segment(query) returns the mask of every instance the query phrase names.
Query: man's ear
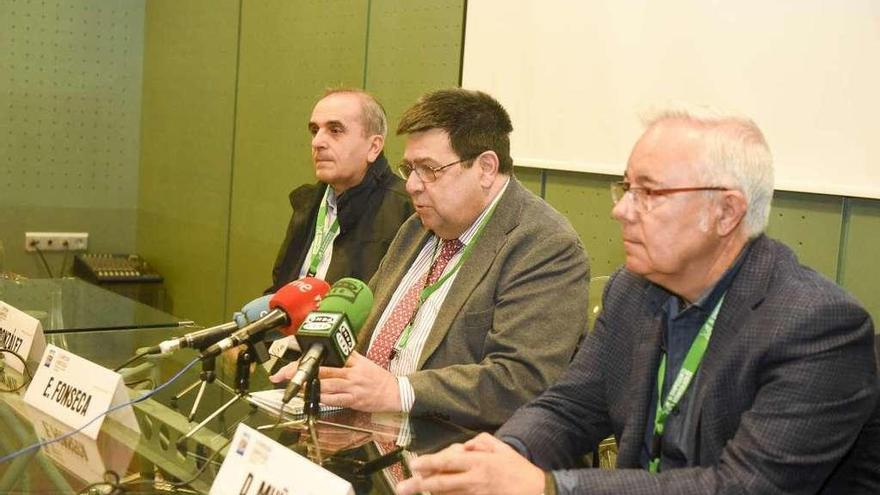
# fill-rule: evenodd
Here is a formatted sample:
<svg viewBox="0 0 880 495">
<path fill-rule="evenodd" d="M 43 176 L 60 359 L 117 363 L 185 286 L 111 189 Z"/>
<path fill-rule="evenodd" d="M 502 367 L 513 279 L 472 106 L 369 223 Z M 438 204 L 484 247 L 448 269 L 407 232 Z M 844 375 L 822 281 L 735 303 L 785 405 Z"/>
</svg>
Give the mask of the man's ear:
<svg viewBox="0 0 880 495">
<path fill-rule="evenodd" d="M 720 215 L 716 224 L 716 230 L 719 235 L 726 236 L 735 231 L 742 222 L 746 214 L 748 208 L 748 204 L 744 194 L 737 190 L 721 191 L 721 197 L 717 207 L 720 209 Z"/>
<path fill-rule="evenodd" d="M 370 147 L 368 151 L 367 158 L 368 163 L 373 163 L 382 151 L 384 147 L 384 143 L 385 139 L 381 134 L 377 134 L 370 137 Z"/>
<path fill-rule="evenodd" d="M 497 175 L 500 163 L 497 154 L 493 151 L 485 151 L 475 159 L 473 166 L 480 168 L 480 183 L 482 187 L 487 188 L 491 187 L 494 182 Z"/>
</svg>

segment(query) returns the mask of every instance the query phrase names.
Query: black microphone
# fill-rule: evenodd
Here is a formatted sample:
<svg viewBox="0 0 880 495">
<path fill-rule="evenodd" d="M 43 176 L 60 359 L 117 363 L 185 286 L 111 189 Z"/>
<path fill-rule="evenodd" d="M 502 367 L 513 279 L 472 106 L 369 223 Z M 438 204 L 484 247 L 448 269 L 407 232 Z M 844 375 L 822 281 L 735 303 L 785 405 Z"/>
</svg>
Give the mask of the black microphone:
<svg viewBox="0 0 880 495">
<path fill-rule="evenodd" d="M 250 322 L 258 320 L 268 312 L 271 295 L 265 295 L 250 302 L 243 307 L 241 311 L 234 314 L 232 321 L 219 325 L 192 332 L 180 337 L 163 341 L 157 345 L 149 348 L 148 354 L 166 354 L 181 348 L 203 349 L 230 335 L 234 331 L 245 326 Z"/>
<path fill-rule="evenodd" d="M 269 303 L 271 310 L 264 316 L 250 323 L 223 339 L 218 341 L 203 351 L 202 356 L 203 360 L 212 358 L 231 348 L 236 347 L 249 341 L 255 336 L 274 328 L 282 327 L 282 333 L 289 327 L 298 325 L 302 322 L 306 315 L 317 306 L 317 302 L 331 287 L 323 280 L 311 277 L 305 277 L 284 286 L 270 298 Z"/>
<path fill-rule="evenodd" d="M 295 396 L 306 383 L 317 375 L 320 366 L 343 367 L 348 357 L 353 351 L 357 342 L 357 334 L 369 313 L 373 302 L 373 296 L 369 288 L 362 281 L 351 278 L 343 278 L 335 283 L 325 297 L 319 304 L 317 310 L 310 313 L 303 322 L 296 334 L 296 339 L 301 349 L 308 349 L 302 357 L 294 374 L 283 395 L 282 401 L 285 405 Z"/>
</svg>

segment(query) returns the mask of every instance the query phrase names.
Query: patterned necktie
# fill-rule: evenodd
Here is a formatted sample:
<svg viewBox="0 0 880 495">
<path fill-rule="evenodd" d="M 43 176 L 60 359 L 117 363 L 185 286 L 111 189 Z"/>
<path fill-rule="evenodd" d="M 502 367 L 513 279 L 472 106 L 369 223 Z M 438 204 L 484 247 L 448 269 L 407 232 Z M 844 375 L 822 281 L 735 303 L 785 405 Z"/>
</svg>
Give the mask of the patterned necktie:
<svg viewBox="0 0 880 495">
<path fill-rule="evenodd" d="M 411 285 L 395 307 L 385 322 L 367 353 L 367 357 L 384 368 L 389 369 L 393 348 L 407 324 L 411 321 L 419 305 L 419 294 L 424 288 L 433 284 L 439 279 L 452 257 L 460 250 L 463 245 L 458 239 L 443 240 L 439 255 L 434 261 L 429 270 L 429 275 L 425 281 L 420 277 Z"/>
</svg>

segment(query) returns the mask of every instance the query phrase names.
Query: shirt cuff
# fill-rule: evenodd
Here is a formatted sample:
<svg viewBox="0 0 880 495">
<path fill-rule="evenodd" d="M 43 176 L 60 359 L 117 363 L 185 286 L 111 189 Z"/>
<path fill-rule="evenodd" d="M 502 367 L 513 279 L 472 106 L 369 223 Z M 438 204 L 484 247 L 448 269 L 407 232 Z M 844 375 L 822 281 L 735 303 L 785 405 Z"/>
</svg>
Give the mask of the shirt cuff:
<svg viewBox="0 0 880 495">
<path fill-rule="evenodd" d="M 415 396 L 413 387 L 406 376 L 398 376 L 397 379 L 399 391 L 401 407 L 401 412 L 408 413 L 411 411 L 414 403 Z"/>
<path fill-rule="evenodd" d="M 527 448 L 524 443 L 515 437 L 509 436 L 503 436 L 498 439 L 506 443 L 510 446 L 522 456 L 531 462 L 531 459 Z"/>
</svg>

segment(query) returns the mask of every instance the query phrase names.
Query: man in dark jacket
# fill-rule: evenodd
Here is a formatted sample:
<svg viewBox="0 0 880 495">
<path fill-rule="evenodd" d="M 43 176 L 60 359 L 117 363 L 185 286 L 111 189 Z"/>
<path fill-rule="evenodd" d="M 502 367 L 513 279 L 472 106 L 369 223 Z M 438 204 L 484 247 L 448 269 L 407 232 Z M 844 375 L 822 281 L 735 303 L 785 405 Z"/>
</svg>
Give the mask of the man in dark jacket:
<svg viewBox="0 0 880 495">
<path fill-rule="evenodd" d="M 791 249 L 764 235 L 773 191 L 772 157 L 762 133 L 750 119 L 682 108 L 661 113 L 651 121 L 630 155 L 623 181 L 612 185 L 613 217 L 620 223 L 626 263 L 606 284 L 602 311 L 566 373 L 540 397 L 519 409 L 494 437 L 487 434 L 409 463 L 415 477 L 398 485 L 398 493 L 539 495 L 561 494 L 877 494 L 880 423 L 873 322 L 866 311 L 838 285 L 800 264 Z M 615 470 L 579 469 L 576 460 L 612 433 L 619 447 Z"/>
<path fill-rule="evenodd" d="M 329 90 L 315 105 L 308 126 L 312 136 L 311 151 L 317 183 L 300 186 L 291 192 L 290 201 L 293 211 L 284 242 L 281 246 L 273 270 L 273 286 L 266 292 L 274 292 L 286 283 L 308 275 L 327 280 L 331 284 L 341 277 L 352 277 L 367 281 L 373 274 L 399 227 L 413 212 L 403 181 L 392 172 L 383 153 L 387 124 L 385 113 L 376 99 L 364 91 L 353 89 Z"/>
</svg>

